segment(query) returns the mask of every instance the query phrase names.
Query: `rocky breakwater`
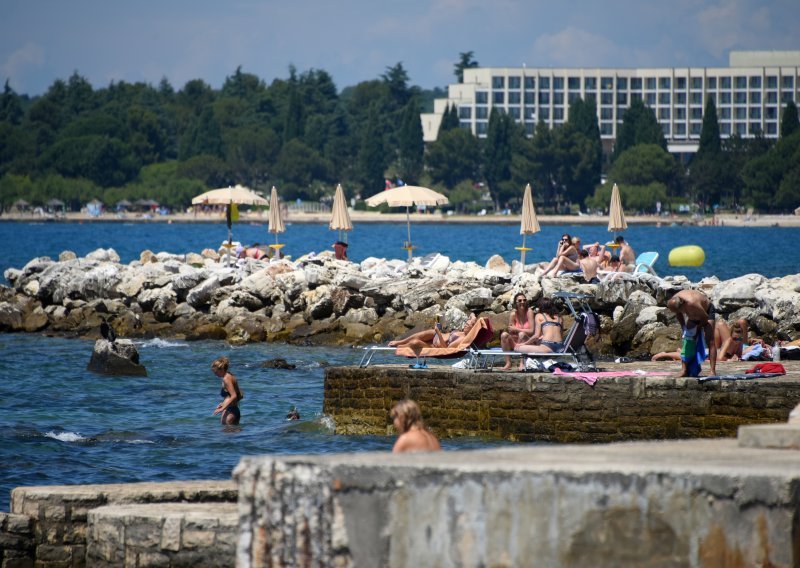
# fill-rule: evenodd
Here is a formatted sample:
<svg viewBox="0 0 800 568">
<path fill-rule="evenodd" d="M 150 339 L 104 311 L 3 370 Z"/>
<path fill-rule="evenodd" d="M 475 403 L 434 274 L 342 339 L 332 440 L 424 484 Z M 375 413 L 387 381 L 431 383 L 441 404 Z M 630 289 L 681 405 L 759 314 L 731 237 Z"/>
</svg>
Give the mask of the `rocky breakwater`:
<svg viewBox="0 0 800 568">
<path fill-rule="evenodd" d="M 96 338 L 102 317 L 107 319 L 120 337 L 170 337 L 190 339 L 220 339 L 235 343 L 270 341 L 327 344 L 355 344 L 382 342 L 417 328 L 429 327 L 438 313 L 447 327 L 458 327 L 470 310 L 491 319 L 498 334 L 506 325 L 513 295 L 523 290 L 531 301 L 560 290 L 590 294 L 592 308 L 601 315 L 602 333 L 593 351 L 613 355 L 640 355 L 677 348 L 680 331 L 673 315 L 665 308 L 666 300 L 679 289 L 696 288 L 708 293 L 725 319 L 747 318 L 754 333 L 768 340 L 797 338 L 800 327 L 800 274 L 770 280 L 754 273 L 724 282 L 712 277 L 695 284 L 680 276 L 662 279 L 646 274 L 627 276 L 595 285 L 570 276 L 541 280 L 539 269 L 529 264 L 521 274 L 516 261 L 510 265 L 497 255 L 484 266 L 440 256 L 410 262 L 369 258 L 359 264 L 336 260 L 330 252 L 292 262 L 285 260 L 270 262 L 248 260 L 229 266 L 212 250 L 182 255 L 144 251 L 139 259 L 123 265 L 114 249 L 99 249 L 80 259 L 67 250 L 56 261 L 45 257 L 33 259 L 21 269 L 8 269 L 4 275 L 11 285 L 0 288 L 0 330 L 76 334 Z"/>
</svg>

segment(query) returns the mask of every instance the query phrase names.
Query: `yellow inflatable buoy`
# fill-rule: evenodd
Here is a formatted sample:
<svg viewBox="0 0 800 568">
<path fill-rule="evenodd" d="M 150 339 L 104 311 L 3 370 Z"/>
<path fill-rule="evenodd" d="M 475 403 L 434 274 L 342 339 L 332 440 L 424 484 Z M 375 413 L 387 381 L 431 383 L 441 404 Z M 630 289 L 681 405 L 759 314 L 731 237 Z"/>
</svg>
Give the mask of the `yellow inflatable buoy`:
<svg viewBox="0 0 800 568">
<path fill-rule="evenodd" d="M 674 248 L 669 252 L 668 261 L 670 266 L 689 266 L 694 267 L 701 266 L 705 260 L 705 255 L 704 251 L 701 247 L 694 245 L 687 245 Z"/>
</svg>

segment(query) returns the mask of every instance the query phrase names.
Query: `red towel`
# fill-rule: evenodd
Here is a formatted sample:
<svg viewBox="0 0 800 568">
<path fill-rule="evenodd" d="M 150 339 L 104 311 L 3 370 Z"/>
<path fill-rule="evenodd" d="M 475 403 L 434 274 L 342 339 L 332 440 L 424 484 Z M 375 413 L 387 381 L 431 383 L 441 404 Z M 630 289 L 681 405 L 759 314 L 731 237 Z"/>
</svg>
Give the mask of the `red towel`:
<svg viewBox="0 0 800 568">
<path fill-rule="evenodd" d="M 752 368 L 746 371 L 747 374 L 754 373 L 778 373 L 783 375 L 787 374 L 782 364 L 778 363 L 770 362 L 760 363 L 756 365 Z"/>
</svg>

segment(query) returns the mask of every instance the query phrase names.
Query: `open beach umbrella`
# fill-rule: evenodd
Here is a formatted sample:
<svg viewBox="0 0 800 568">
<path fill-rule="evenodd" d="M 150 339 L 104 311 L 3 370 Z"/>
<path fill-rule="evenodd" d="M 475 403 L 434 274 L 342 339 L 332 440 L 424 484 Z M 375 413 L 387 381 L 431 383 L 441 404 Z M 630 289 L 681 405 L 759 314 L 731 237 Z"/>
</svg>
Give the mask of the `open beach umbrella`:
<svg viewBox="0 0 800 568">
<path fill-rule="evenodd" d="M 621 201 L 619 189 L 615 182 L 612 191 L 609 214 L 608 232 L 614 232 L 614 238 L 616 238 L 616 233 L 627 229 L 627 225 L 624 214 Z"/>
<path fill-rule="evenodd" d="M 353 227 L 346 204 L 345 197 L 341 184 L 338 184 L 336 190 L 333 202 L 332 215 L 329 227 L 332 230 L 337 230 L 339 233 L 339 241 L 346 243 L 347 239 L 346 232 L 352 230 Z"/>
<path fill-rule="evenodd" d="M 521 251 L 521 259 L 522 271 L 524 271 L 526 252 L 533 249 L 527 248 L 525 240 L 527 235 L 535 234 L 541 230 L 538 221 L 532 196 L 531 185 L 527 184 L 524 191 L 521 219 L 521 227 L 520 232 L 523 236 L 523 242 L 521 247 L 516 248 Z"/>
<path fill-rule="evenodd" d="M 269 221 L 268 232 L 275 234 L 276 243 L 269 245 L 269 246 L 278 252 L 284 245 L 278 243 L 278 233 L 282 233 L 285 232 L 285 226 L 281 214 L 280 207 L 280 203 L 276 187 L 273 185 L 269 203 Z"/>
<path fill-rule="evenodd" d="M 407 249 L 409 261 L 411 260 L 413 247 L 410 234 L 410 222 L 409 207 L 417 205 L 434 206 L 449 203 L 448 198 L 444 195 L 425 187 L 413 186 L 409 186 L 405 185 L 383 191 L 367 199 L 366 204 L 371 207 L 375 207 L 383 203 L 387 204 L 391 207 L 405 206 L 407 215 L 407 229 L 408 239 L 403 248 Z"/>
<path fill-rule="evenodd" d="M 237 184 L 236 186 L 211 190 L 203 193 L 193 198 L 192 205 L 226 205 L 226 221 L 228 229 L 228 248 L 232 247 L 232 237 L 233 205 L 268 205 L 267 200 L 246 187 Z"/>
</svg>

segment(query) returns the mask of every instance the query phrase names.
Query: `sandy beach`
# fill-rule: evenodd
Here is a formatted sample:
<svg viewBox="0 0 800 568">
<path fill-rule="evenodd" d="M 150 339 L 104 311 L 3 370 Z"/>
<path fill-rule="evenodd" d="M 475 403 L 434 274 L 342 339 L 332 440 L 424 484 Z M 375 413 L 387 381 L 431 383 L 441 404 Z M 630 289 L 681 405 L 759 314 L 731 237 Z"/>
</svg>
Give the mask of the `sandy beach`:
<svg viewBox="0 0 800 568">
<path fill-rule="evenodd" d="M 92 216 L 85 212 L 71 213 L 45 216 L 29 213 L 5 213 L 0 216 L 0 221 L 35 222 L 145 222 L 172 223 L 215 223 L 224 222 L 224 213 L 175 213 L 167 215 L 158 215 L 138 213 L 104 213 L 98 216 Z M 676 224 L 690 226 L 776 227 L 800 227 L 800 215 L 741 215 L 725 214 L 714 217 L 668 216 L 626 216 L 628 225 L 667 225 Z M 436 213 L 411 213 L 412 223 L 450 223 L 517 224 L 521 221 L 518 215 L 443 215 Z M 538 215 L 539 224 L 554 225 L 604 225 L 608 223 L 607 215 Z M 367 211 L 350 211 L 352 223 L 405 223 L 406 213 L 383 213 Z M 290 210 L 283 220 L 288 223 L 302 223 L 327 224 L 330 220 L 330 213 L 316 213 L 294 212 Z M 253 212 L 240 212 L 239 222 L 268 223 L 267 211 Z"/>
</svg>

